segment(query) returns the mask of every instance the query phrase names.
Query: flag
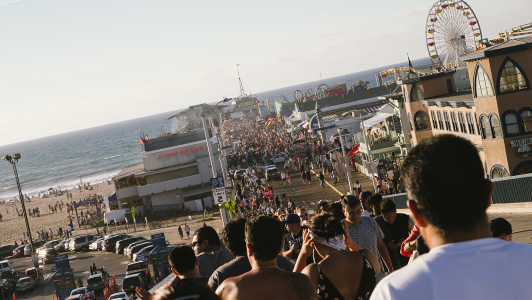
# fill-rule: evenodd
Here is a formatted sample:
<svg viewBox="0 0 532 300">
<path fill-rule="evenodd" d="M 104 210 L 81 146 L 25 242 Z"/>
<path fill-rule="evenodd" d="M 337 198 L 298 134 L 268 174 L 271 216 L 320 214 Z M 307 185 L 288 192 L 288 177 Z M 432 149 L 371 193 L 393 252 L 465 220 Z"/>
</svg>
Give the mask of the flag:
<svg viewBox="0 0 532 300">
<path fill-rule="evenodd" d="M 408 53 L 407 53 L 409 68 L 409 70 L 412 71 L 413 70 L 413 66 L 410 60 Z"/>
<path fill-rule="evenodd" d="M 349 156 L 353 156 L 355 154 L 360 152 L 359 150 L 360 144 L 356 144 L 358 145 L 355 145 L 349 153 Z"/>
<path fill-rule="evenodd" d="M 140 138 L 140 142 L 141 144 L 145 144 L 146 142 L 146 140 L 142 138 Z"/>
<path fill-rule="evenodd" d="M 149 134 L 146 134 L 146 140 L 150 140 L 151 138 Z"/>
</svg>

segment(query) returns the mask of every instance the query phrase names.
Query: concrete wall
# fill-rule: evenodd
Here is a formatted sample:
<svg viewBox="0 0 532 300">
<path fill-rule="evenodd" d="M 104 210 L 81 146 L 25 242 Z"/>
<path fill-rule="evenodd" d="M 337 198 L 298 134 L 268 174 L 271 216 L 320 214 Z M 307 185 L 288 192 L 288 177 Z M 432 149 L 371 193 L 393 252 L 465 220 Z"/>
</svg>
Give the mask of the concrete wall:
<svg viewBox="0 0 532 300">
<path fill-rule="evenodd" d="M 206 141 L 197 142 L 186 144 L 182 146 L 174 147 L 150 152 L 146 152 L 146 158 L 143 159 L 144 166 L 146 171 L 151 171 L 168 167 L 196 162 L 197 158 L 206 156 L 209 157 Z M 213 153 L 217 153 L 217 146 L 212 143 Z"/>
</svg>

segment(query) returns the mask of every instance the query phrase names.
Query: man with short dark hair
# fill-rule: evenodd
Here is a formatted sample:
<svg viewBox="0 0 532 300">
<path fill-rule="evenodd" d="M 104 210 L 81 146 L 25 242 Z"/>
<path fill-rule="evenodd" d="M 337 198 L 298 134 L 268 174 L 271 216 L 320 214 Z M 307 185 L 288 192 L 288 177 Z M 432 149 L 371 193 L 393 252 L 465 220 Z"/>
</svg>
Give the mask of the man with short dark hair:
<svg viewBox="0 0 532 300">
<path fill-rule="evenodd" d="M 285 226 L 288 232 L 285 236 L 284 247 L 282 255 L 285 257 L 294 261 L 297 260 L 301 247 L 303 243 L 303 229 L 306 229 L 301 226 L 301 219 L 299 215 L 291 213 L 289 213 L 282 222 Z"/>
<path fill-rule="evenodd" d="M 245 229 L 246 219 L 241 218 L 228 222 L 222 233 L 223 242 L 225 246 L 236 258 L 216 269 L 209 279 L 208 285 L 215 291 L 221 283 L 228 278 L 241 275 L 252 270 L 252 268 L 246 254 Z M 295 265 L 288 259 L 279 255 L 277 257 L 277 264 L 279 268 L 288 271 L 292 271 Z"/>
<path fill-rule="evenodd" d="M 230 261 L 234 258 L 227 249 L 220 249 L 220 241 L 217 233 L 214 228 L 207 226 L 203 226 L 197 230 L 194 234 L 192 242 L 192 246 L 199 262 L 199 271 L 201 276 L 210 277 L 215 270 L 222 265 Z"/>
<path fill-rule="evenodd" d="M 252 270 L 242 275 L 225 280 L 218 288 L 216 292 L 223 300 L 260 299 L 290 300 L 299 299 L 317 299 L 316 290 L 310 280 L 306 275 L 299 273 L 294 273 L 279 269 L 277 263 L 277 257 L 283 245 L 284 228 L 281 222 L 272 218 L 263 216 L 253 218 L 246 222 L 246 227 L 245 236 L 247 255 L 252 266 Z"/>
<path fill-rule="evenodd" d="M 507 242 L 491 237 L 486 211 L 490 204 L 493 191 L 493 185 L 490 180 L 485 178 L 485 171 L 477 149 L 471 142 L 457 136 L 444 134 L 424 139 L 407 155 L 402 170 L 402 175 L 408 195 L 408 204 L 416 224 L 430 249 L 429 253 L 420 256 L 406 267 L 388 276 L 378 284 L 370 299 L 528 299 L 532 293 L 532 286 L 528 282 L 532 275 L 532 271 L 528 266 L 532 264 L 532 246 L 524 243 Z M 452 195 L 448 196 L 451 188 Z"/>
<path fill-rule="evenodd" d="M 381 265 L 381 271 L 376 276 L 377 283 L 378 282 L 394 269 L 389 256 L 387 248 L 383 241 L 384 235 L 379 226 L 373 218 L 365 216 L 361 216 L 363 209 L 360 201 L 355 195 L 347 195 L 342 201 L 343 210 L 345 218 L 342 222 L 347 225 L 349 234 L 351 238 L 360 248 L 370 250 L 376 257 L 380 257 L 379 261 Z"/>
</svg>

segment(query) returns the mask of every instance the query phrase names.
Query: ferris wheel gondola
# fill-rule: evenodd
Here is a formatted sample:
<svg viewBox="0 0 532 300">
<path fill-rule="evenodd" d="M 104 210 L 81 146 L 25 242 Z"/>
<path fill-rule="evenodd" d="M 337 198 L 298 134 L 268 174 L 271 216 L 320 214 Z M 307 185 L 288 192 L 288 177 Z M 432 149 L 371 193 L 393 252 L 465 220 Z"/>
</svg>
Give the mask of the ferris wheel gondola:
<svg viewBox="0 0 532 300">
<path fill-rule="evenodd" d="M 426 29 L 426 40 L 428 53 L 436 70 L 448 69 L 452 68 L 466 66 L 460 59 L 460 56 L 472 52 L 477 44 L 482 38 L 482 34 L 478 20 L 470 6 L 464 1 L 439 0 L 432 6 L 427 18 Z"/>
</svg>

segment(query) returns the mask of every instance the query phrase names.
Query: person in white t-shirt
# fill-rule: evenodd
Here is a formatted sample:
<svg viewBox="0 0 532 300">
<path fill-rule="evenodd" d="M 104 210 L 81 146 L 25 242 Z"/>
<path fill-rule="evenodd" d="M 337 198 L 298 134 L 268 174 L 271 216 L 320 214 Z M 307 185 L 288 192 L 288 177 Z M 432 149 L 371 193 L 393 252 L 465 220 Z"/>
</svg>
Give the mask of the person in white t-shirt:
<svg viewBox="0 0 532 300">
<path fill-rule="evenodd" d="M 444 134 L 424 139 L 408 154 L 402 168 L 402 175 L 408 195 L 408 205 L 418 228 L 430 249 L 429 253 L 420 256 L 406 267 L 391 274 L 378 283 L 370 299 L 454 299 L 530 299 L 532 295 L 532 286 L 529 281 L 532 276 L 532 245 L 506 241 L 491 237 L 486 211 L 490 204 L 493 191 L 493 183 L 485 177 L 485 172 L 476 146 L 467 140 L 457 136 Z"/>
</svg>

